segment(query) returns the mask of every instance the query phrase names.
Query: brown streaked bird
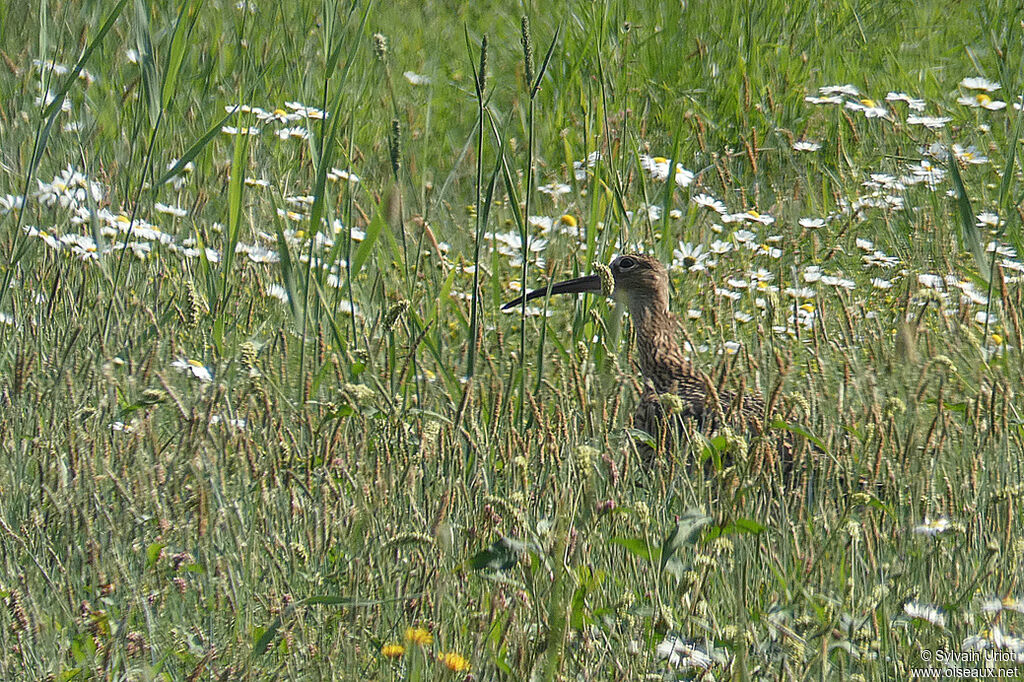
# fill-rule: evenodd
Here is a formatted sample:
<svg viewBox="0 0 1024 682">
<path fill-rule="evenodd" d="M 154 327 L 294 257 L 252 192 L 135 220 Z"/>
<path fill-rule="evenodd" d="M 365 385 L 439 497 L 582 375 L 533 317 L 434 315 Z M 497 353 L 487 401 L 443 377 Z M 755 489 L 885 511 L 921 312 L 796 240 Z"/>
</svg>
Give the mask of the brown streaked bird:
<svg viewBox="0 0 1024 682">
<path fill-rule="evenodd" d="M 614 297 L 627 305 L 635 332 L 638 364 L 647 383 L 634 419 L 634 424 L 659 440 L 666 420 L 664 407 L 660 398 L 663 393 L 677 395 L 682 402 L 681 418 L 695 420 L 700 430 L 710 434 L 719 428 L 723 418 L 733 428 L 751 435 L 762 435 L 765 416 L 765 403 L 760 397 L 743 395 L 737 405 L 736 395 L 728 391 L 718 392 L 708 378 L 685 357 L 675 337 L 677 318 L 669 311 L 669 277 L 666 268 L 655 258 L 642 254 L 625 254 L 614 259 L 609 267 L 614 283 Z M 551 295 L 607 291 L 598 273 L 561 282 L 533 291 L 504 305 L 502 309 L 508 309 L 527 301 Z M 649 457 L 653 452 L 643 452 Z"/>
</svg>

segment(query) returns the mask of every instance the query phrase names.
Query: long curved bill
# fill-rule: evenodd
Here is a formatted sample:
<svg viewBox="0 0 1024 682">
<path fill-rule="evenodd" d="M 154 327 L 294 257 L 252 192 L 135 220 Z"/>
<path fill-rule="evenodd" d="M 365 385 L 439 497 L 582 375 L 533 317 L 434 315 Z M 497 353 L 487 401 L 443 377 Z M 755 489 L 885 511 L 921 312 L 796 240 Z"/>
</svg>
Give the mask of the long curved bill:
<svg viewBox="0 0 1024 682">
<path fill-rule="evenodd" d="M 602 289 L 600 275 L 594 274 L 586 276 L 567 280 L 534 290 L 503 305 L 501 310 L 508 310 L 524 301 L 529 301 L 549 295 L 584 293 L 600 293 Z"/>
</svg>

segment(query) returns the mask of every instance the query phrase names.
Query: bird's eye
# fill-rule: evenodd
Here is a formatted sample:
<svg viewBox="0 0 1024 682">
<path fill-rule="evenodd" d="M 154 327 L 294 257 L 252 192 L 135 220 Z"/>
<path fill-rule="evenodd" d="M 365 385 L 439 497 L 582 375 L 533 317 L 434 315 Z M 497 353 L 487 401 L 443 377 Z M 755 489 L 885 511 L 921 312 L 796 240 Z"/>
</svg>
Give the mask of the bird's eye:
<svg viewBox="0 0 1024 682">
<path fill-rule="evenodd" d="M 627 270 L 631 269 L 636 266 L 636 259 L 629 257 L 624 257 L 619 260 L 618 266 L 622 270 Z"/>
</svg>

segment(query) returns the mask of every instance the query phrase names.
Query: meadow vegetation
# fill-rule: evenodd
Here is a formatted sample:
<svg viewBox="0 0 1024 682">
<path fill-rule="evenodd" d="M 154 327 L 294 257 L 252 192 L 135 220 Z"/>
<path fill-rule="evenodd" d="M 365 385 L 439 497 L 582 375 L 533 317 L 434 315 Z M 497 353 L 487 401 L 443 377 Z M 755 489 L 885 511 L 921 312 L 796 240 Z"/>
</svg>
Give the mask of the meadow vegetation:
<svg viewBox="0 0 1024 682">
<path fill-rule="evenodd" d="M 1024 13 L 1015 3 L 602 0 L 535 3 L 49 1 L 0 5 L 0 677 L 7 679 L 378 679 L 382 680 L 905 679 L 937 652 L 1000 652 L 1005 671 L 1024 660 L 1022 481 L 1022 132 Z M 775 409 L 765 424 L 800 441 L 803 460 L 787 478 L 755 439 L 740 433 L 694 435 L 643 467 L 631 416 L 643 387 L 624 310 L 604 297 L 555 298 L 500 312 L 517 291 L 583 273 L 626 251 L 653 253 L 669 266 L 685 350 L 720 386 L 764 394 Z"/>
</svg>

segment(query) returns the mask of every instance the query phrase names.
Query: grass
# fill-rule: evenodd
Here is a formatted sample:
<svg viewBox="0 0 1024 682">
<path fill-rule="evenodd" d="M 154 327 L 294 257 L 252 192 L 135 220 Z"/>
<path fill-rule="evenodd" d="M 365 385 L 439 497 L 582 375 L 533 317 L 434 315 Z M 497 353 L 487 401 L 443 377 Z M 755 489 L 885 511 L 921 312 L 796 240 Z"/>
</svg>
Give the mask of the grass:
<svg viewBox="0 0 1024 682">
<path fill-rule="evenodd" d="M 1022 378 L 1020 166 L 1021 10 L 1010 3 L 675 3 L 605 1 L 557 5 L 358 3 L 8 3 L 0 11 L 0 361 L 0 670 L 5 679 L 711 679 L 903 679 L 943 654 L 999 651 L 995 666 L 1014 672 L 1021 645 Z M 628 320 L 611 300 L 562 298 L 501 314 L 516 289 L 579 273 L 636 248 L 673 263 L 673 298 L 693 360 L 726 386 L 764 393 L 776 406 L 774 426 L 821 444 L 788 483 L 744 434 L 695 435 L 644 468 L 632 442 L 632 413 L 641 392 Z M 890 90 L 921 99 L 936 128 L 911 123 L 907 102 L 884 100 Z M 521 17 L 529 16 L 535 90 L 524 64 Z M 810 102 L 824 85 L 853 85 L 835 104 Z M 987 95 L 962 83 L 972 76 L 1002 83 Z M 693 474 L 694 457 L 720 462 L 708 477 Z M 695 173 L 691 182 L 674 183 L 673 163 Z M 261 128 L 253 135 L 222 133 L 222 126 Z M 479 79 L 483 36 L 487 35 L 486 82 Z"/>
</svg>

